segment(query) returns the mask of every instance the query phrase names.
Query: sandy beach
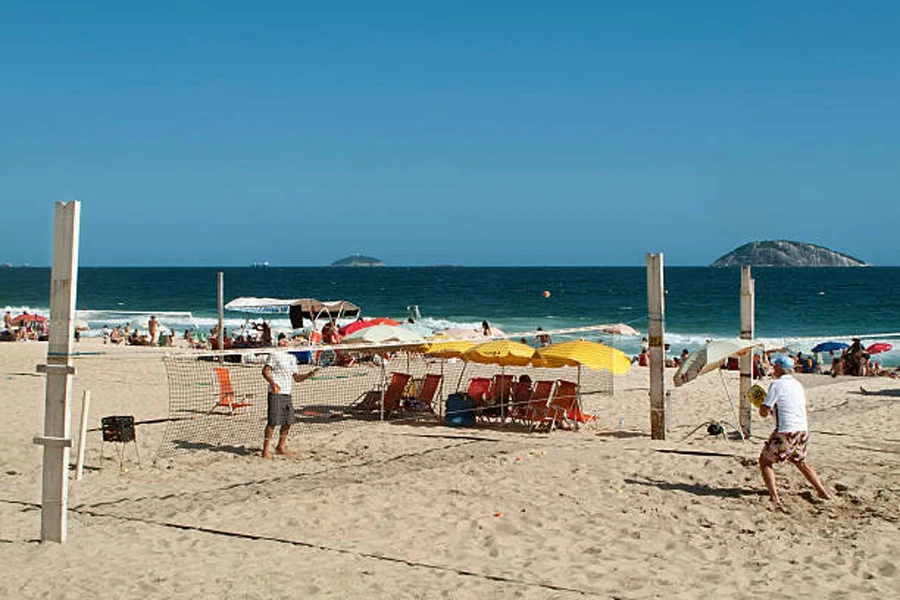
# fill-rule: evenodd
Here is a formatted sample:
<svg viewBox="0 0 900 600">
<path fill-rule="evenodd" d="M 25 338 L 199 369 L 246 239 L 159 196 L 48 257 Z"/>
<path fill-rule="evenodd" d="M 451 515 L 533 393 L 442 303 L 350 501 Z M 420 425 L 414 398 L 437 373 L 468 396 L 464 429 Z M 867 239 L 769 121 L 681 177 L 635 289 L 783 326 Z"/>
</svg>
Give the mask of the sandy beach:
<svg viewBox="0 0 900 600">
<path fill-rule="evenodd" d="M 154 461 L 168 417 L 168 391 L 162 349 L 104 346 L 96 338 L 78 343 L 72 411 L 73 437 L 77 437 L 82 391 L 92 391 L 84 479 L 70 482 L 69 541 L 64 545 L 40 543 L 41 451 L 31 440 L 42 430 L 45 378 L 35 370 L 47 355 L 44 343 L 0 343 L 0 559 L 3 565 L 0 596 L 12 598 L 78 598 L 110 595 L 149 598 L 577 598 L 659 598 L 754 597 L 774 593 L 827 598 L 900 597 L 900 432 L 898 379 L 798 375 L 807 391 L 811 435 L 810 457 L 834 499 L 818 504 L 800 473 L 785 464 L 775 468 L 789 515 L 771 510 L 755 459 L 773 424 L 754 415 L 753 439 L 743 442 L 692 430 L 709 420 L 732 421 L 730 405 L 718 375 L 710 374 L 675 390 L 668 441 L 649 439 L 648 369 L 635 367 L 615 380 L 615 394 L 590 401 L 587 408 L 598 420 L 576 431 L 532 433 L 496 426 L 457 430 L 430 423 L 372 423 L 336 430 L 313 431 L 296 428 L 290 444 L 296 455 L 268 461 L 259 458 L 260 444 L 189 452 Z M 131 444 L 122 470 L 109 444 L 101 461 L 100 417 L 117 414 L 135 415 L 140 467 Z M 726 380 L 735 393 L 738 373 L 726 372 Z"/>
</svg>

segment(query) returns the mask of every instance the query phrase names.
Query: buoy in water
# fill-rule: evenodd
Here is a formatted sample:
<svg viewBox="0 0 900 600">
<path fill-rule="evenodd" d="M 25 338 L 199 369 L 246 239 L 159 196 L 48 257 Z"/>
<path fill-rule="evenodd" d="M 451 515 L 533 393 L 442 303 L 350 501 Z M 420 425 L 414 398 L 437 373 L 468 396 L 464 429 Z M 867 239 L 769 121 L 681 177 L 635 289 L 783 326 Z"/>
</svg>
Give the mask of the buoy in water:
<svg viewBox="0 0 900 600">
<path fill-rule="evenodd" d="M 548 290 L 544 290 L 543 292 L 543 296 L 544 298 L 548 298 L 551 296 L 551 292 Z"/>
</svg>

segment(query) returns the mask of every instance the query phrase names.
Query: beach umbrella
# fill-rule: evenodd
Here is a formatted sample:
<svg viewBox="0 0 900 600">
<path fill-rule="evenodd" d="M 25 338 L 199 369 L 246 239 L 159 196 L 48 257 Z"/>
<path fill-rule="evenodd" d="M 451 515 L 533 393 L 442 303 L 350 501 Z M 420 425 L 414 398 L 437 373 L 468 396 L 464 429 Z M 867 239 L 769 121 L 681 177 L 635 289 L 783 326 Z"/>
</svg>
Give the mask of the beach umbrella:
<svg viewBox="0 0 900 600">
<path fill-rule="evenodd" d="M 474 342 L 466 340 L 438 340 L 429 342 L 427 349 L 424 352 L 425 355 L 437 358 L 445 359 L 454 358 L 461 358 L 464 353 L 475 346 Z"/>
<path fill-rule="evenodd" d="M 827 341 L 818 344 L 811 349 L 811 352 L 815 353 L 822 352 L 827 352 L 839 350 L 849 347 L 847 343 L 832 341 Z"/>
<path fill-rule="evenodd" d="M 386 343 L 397 343 L 420 344 L 425 342 L 425 338 L 416 332 L 401 327 L 381 324 L 361 329 L 349 335 L 341 341 L 345 344 L 354 344 L 367 343 L 371 344 Z"/>
<path fill-rule="evenodd" d="M 640 332 L 634 328 L 623 323 L 604 325 L 600 326 L 600 330 L 606 333 L 617 335 L 624 335 L 635 336 L 640 335 Z"/>
<path fill-rule="evenodd" d="M 461 340 L 470 340 L 478 342 L 482 342 L 490 339 L 482 334 L 481 330 L 457 328 L 451 328 L 438 332 L 437 336 L 443 338 Z"/>
<path fill-rule="evenodd" d="M 892 344 L 884 342 L 877 342 L 872 344 L 866 348 L 866 352 L 870 354 L 876 354 L 889 351 L 893 348 Z"/>
<path fill-rule="evenodd" d="M 727 359 L 734 356 L 742 356 L 752 352 L 754 347 L 759 347 L 763 345 L 759 341 L 740 339 L 711 340 L 702 348 L 688 355 L 675 373 L 674 382 L 676 387 L 680 386 L 693 380 L 699 376 L 714 370 L 719 371 L 720 379 L 728 397 L 735 423 L 739 423 L 736 409 L 730 392 L 720 369 Z M 739 426 L 737 428 L 742 440 L 746 438 Z"/>
<path fill-rule="evenodd" d="M 494 364 L 502 367 L 509 366 L 525 366 L 531 364 L 536 349 L 528 345 L 505 339 L 488 341 L 474 346 L 462 354 L 461 358 L 468 362 L 474 362 L 482 364 Z"/>
<path fill-rule="evenodd" d="M 398 321 L 389 318 L 381 317 L 376 317 L 376 318 L 365 320 L 358 320 L 341 327 L 338 330 L 339 334 L 343 336 L 349 335 L 361 329 L 381 324 L 393 326 L 401 325 Z"/>
<path fill-rule="evenodd" d="M 42 323 L 46 322 L 46 318 L 42 316 L 37 314 L 24 313 L 11 318 L 11 323 L 15 325 L 33 323 Z"/>
<path fill-rule="evenodd" d="M 711 340 L 703 347 L 689 354 L 679 367 L 674 376 L 674 382 L 677 387 L 689 382 L 701 375 L 720 368 L 729 357 L 746 355 L 755 347 L 761 346 L 760 342 L 754 340 L 736 339 Z"/>
<path fill-rule="evenodd" d="M 501 366 L 501 376 L 505 375 L 505 366 L 525 366 L 531 364 L 536 350 L 529 345 L 505 339 L 500 339 L 481 343 L 474 346 L 462 354 L 462 359 L 467 362 L 473 362 L 481 364 L 492 364 Z M 501 419 L 505 419 L 505 402 L 501 401 L 500 407 L 501 411 Z"/>
<path fill-rule="evenodd" d="M 582 340 L 574 340 L 565 342 L 553 344 L 537 350 L 535 355 L 548 366 L 583 366 L 595 370 L 606 370 L 614 374 L 623 374 L 629 371 L 631 363 L 630 358 L 622 351 L 597 342 Z"/>
<path fill-rule="evenodd" d="M 622 351 L 597 342 L 582 340 L 573 340 L 565 342 L 553 344 L 536 351 L 535 365 L 552 367 L 561 366 L 577 366 L 576 382 L 577 398 L 576 424 L 583 417 L 582 408 L 580 379 L 582 366 L 595 370 L 606 370 L 614 374 L 622 374 L 627 373 L 631 365 L 631 359 Z"/>
</svg>

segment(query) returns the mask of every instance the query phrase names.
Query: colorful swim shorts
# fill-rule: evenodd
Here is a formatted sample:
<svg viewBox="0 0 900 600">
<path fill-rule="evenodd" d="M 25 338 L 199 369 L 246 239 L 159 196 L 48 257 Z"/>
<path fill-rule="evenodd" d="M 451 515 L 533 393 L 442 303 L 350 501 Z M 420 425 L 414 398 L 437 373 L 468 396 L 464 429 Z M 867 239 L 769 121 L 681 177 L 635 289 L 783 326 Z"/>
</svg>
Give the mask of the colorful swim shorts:
<svg viewBox="0 0 900 600">
<path fill-rule="evenodd" d="M 808 433 L 804 431 L 796 432 L 782 432 L 774 431 L 765 443 L 762 450 L 761 456 L 773 463 L 788 461 L 794 463 L 801 463 L 806 460 L 808 436 Z"/>
</svg>

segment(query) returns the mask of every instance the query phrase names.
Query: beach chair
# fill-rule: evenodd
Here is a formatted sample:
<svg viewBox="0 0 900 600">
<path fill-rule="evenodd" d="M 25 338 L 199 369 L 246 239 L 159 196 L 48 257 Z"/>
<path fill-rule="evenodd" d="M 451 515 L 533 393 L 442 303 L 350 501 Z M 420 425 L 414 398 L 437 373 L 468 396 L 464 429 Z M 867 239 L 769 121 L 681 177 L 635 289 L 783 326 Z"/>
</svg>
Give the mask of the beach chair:
<svg viewBox="0 0 900 600">
<path fill-rule="evenodd" d="M 426 374 L 421 386 L 415 396 L 404 401 L 405 407 L 415 410 L 422 411 L 434 412 L 433 402 L 438 389 L 441 383 L 443 376 L 439 374 Z"/>
<path fill-rule="evenodd" d="M 526 419 L 528 407 L 533 391 L 532 385 L 530 381 L 519 381 L 514 384 L 511 396 L 511 403 L 509 412 L 511 417 L 514 421 L 524 422 Z"/>
<path fill-rule="evenodd" d="M 484 377 L 474 377 L 469 380 L 466 394 L 474 401 L 476 412 L 476 416 L 480 416 L 486 400 L 488 391 L 491 383 L 491 379 Z"/>
<path fill-rule="evenodd" d="M 497 374 L 492 377 L 487 391 L 485 396 L 484 409 L 481 414 L 486 417 L 504 417 L 505 405 L 508 403 L 511 396 L 515 378 L 514 375 L 504 374 Z"/>
<path fill-rule="evenodd" d="M 368 412 L 381 411 L 382 401 L 383 398 L 384 415 L 388 416 L 391 412 L 401 409 L 405 390 L 410 381 L 412 376 L 409 374 L 398 372 L 393 372 L 388 386 L 383 390 L 371 390 L 363 393 L 357 401 L 350 406 L 351 409 Z"/>
<path fill-rule="evenodd" d="M 245 394 L 240 402 L 236 402 L 236 394 L 231 379 L 229 370 L 224 367 L 214 367 L 214 371 L 216 375 L 219 386 L 219 396 L 217 401 L 209 413 L 213 412 L 218 408 L 223 407 L 228 409 L 231 416 L 234 415 L 235 409 L 251 406 L 253 405 L 246 400 L 252 397 L 252 394 Z"/>
<path fill-rule="evenodd" d="M 540 380 L 535 383 L 525 413 L 524 419 L 526 424 L 529 424 L 532 430 L 550 419 L 550 413 L 548 403 L 552 394 L 555 382 L 551 380 Z"/>
<path fill-rule="evenodd" d="M 470 379 L 467 389 L 467 393 L 475 402 L 477 407 L 483 405 L 487 393 L 490 386 L 491 379 L 483 377 L 474 377 Z"/>
<path fill-rule="evenodd" d="M 573 420 L 577 423 L 576 415 L 581 412 L 578 407 L 577 388 L 577 384 L 573 382 L 562 380 L 557 380 L 553 393 L 548 403 L 548 408 L 550 420 L 550 432 L 557 423 L 564 423 L 567 425 Z"/>
</svg>

